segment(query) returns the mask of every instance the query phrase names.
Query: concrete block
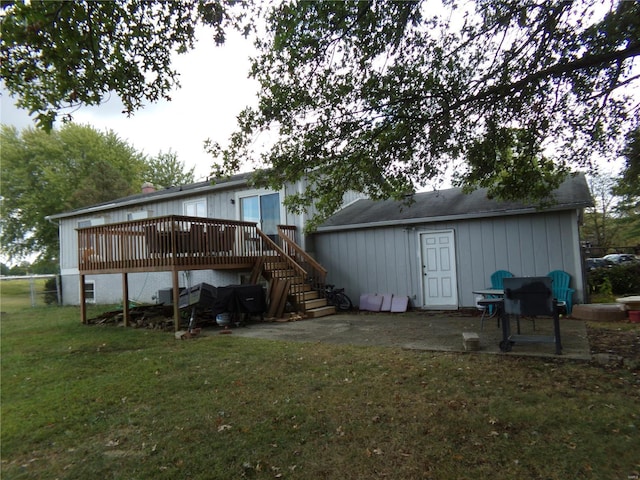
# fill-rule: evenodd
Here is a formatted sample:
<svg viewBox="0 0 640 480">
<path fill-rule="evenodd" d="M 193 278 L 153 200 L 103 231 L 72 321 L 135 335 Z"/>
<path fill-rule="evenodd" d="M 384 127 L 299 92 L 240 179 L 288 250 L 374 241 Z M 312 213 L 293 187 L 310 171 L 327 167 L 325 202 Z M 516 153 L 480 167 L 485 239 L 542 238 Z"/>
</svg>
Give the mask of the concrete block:
<svg viewBox="0 0 640 480">
<path fill-rule="evenodd" d="M 474 332 L 463 332 L 463 343 L 465 351 L 476 351 L 480 350 L 480 340 L 478 334 Z"/>
</svg>

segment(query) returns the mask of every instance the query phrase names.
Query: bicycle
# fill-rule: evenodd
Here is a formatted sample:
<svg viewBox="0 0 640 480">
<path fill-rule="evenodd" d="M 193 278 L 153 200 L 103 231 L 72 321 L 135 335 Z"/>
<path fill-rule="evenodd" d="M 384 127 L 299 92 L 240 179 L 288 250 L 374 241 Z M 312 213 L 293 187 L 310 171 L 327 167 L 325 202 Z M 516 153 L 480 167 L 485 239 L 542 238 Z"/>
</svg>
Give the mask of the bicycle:
<svg viewBox="0 0 640 480">
<path fill-rule="evenodd" d="M 336 289 L 335 285 L 325 284 L 324 295 L 328 304 L 334 306 L 337 310 L 342 311 L 348 311 L 352 309 L 353 305 L 350 298 L 344 293 L 344 288 Z"/>
</svg>

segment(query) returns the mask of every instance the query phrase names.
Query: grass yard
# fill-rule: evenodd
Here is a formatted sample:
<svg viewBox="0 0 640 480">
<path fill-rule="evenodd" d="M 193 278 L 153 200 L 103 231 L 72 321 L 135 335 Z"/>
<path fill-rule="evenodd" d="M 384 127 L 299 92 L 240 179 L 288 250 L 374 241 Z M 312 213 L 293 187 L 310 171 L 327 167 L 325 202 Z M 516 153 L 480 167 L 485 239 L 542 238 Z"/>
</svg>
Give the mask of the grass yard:
<svg viewBox="0 0 640 480">
<path fill-rule="evenodd" d="M 32 308 L 6 299 L 2 290 L 1 349 L 2 479 L 241 479 L 373 479 L 626 479 L 640 478 L 640 380 L 631 370 L 609 370 L 584 363 L 490 355 L 430 353 L 383 348 L 276 342 L 218 335 L 177 342 L 171 333 L 80 325 L 78 308 Z"/>
</svg>

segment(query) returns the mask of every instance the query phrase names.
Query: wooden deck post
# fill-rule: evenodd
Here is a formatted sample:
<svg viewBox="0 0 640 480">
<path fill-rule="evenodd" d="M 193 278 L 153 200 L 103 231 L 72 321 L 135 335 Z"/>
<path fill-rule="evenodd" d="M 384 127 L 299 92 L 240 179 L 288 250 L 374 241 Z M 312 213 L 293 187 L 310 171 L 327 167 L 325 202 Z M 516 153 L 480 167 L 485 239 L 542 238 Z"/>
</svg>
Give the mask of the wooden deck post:
<svg viewBox="0 0 640 480">
<path fill-rule="evenodd" d="M 87 322 L 86 302 L 85 283 L 85 275 L 80 273 L 80 306 L 81 320 L 82 324 L 86 324 Z"/>
<path fill-rule="evenodd" d="M 128 274 L 124 271 L 122 275 L 123 297 L 123 314 L 124 326 L 127 327 L 129 326 L 129 319 L 130 315 L 129 308 L 129 299 L 128 290 L 129 292 L 128 283 Z"/>
<path fill-rule="evenodd" d="M 178 270 L 174 267 L 172 270 L 172 283 L 173 287 L 172 291 L 173 295 L 173 302 L 174 324 L 174 330 L 177 332 L 179 329 L 180 318 L 179 305 L 179 298 L 180 294 L 179 287 L 179 281 Z"/>
</svg>

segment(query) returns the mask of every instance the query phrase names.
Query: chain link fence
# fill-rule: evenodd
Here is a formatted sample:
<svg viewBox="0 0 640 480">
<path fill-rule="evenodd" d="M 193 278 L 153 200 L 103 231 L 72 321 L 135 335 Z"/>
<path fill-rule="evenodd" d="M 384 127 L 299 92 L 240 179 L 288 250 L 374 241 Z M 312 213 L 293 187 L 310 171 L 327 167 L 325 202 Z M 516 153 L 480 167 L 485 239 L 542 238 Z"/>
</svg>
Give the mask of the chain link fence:
<svg viewBox="0 0 640 480">
<path fill-rule="evenodd" d="M 38 307 L 47 306 L 56 306 L 62 304 L 61 289 L 61 281 L 59 275 L 29 275 L 27 276 L 0 276 L 0 291 L 2 298 L 2 303 L 8 304 L 18 303 L 24 306 Z"/>
</svg>

